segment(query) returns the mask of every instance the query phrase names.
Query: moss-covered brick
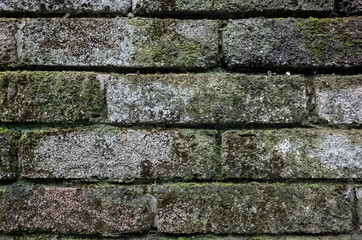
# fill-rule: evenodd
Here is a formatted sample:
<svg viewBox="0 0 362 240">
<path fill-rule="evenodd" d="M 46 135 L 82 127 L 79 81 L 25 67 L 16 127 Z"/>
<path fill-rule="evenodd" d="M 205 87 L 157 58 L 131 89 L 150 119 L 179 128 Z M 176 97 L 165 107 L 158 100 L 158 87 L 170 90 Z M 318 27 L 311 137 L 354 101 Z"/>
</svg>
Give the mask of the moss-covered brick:
<svg viewBox="0 0 362 240">
<path fill-rule="evenodd" d="M 54 19 L 30 19 L 22 21 L 22 51 L 21 60 L 24 65 L 67 66 L 100 66 L 136 68 L 184 68 L 188 69 L 212 67 L 216 64 L 218 57 L 218 22 L 211 20 L 178 20 L 172 19 L 118 18 L 108 19 L 102 18 Z"/>
<path fill-rule="evenodd" d="M 16 144 L 16 143 L 15 139 L 11 131 L 7 129 L 0 126 L 0 180 L 5 179 L 12 179 L 16 177 L 17 153 Z"/>
<path fill-rule="evenodd" d="M 0 18 L 0 67 L 14 67 L 16 63 L 17 57 L 16 33 L 17 33 L 15 20 L 11 19 L 6 19 Z"/>
<path fill-rule="evenodd" d="M 220 160 L 217 154 L 216 137 L 217 131 L 211 130 L 122 130 L 115 128 L 99 128 L 95 129 L 82 129 L 62 130 L 46 132 L 28 132 L 20 141 L 19 159 L 22 177 L 31 178 L 84 179 L 105 179 L 111 181 L 128 182 L 138 179 L 209 179 L 216 176 L 220 168 Z"/>
<path fill-rule="evenodd" d="M 189 124 L 219 124 L 223 125 L 255 123 L 259 124 L 280 123 L 302 123 L 305 118 L 307 97 L 306 88 L 306 79 L 298 75 L 291 76 L 281 75 L 273 75 L 219 74 L 172 74 L 138 75 L 134 74 L 126 75 L 112 75 L 108 84 L 107 93 L 107 99 L 108 117 L 111 122 L 127 124 L 148 123 Z"/>
<path fill-rule="evenodd" d="M 95 121 L 99 120 L 105 107 L 103 88 L 102 75 L 98 74 L 79 72 L 0 72 L 0 121 L 5 122 L 54 122 L 77 121 Z"/>
<path fill-rule="evenodd" d="M 362 35 L 360 29 L 362 22 L 361 17 L 347 18 L 319 19 L 315 18 L 303 19 L 285 18 L 287 19 L 247 19 L 231 21 L 226 27 L 223 33 L 223 51 L 225 64 L 231 68 L 242 68 L 253 67 L 257 68 L 282 67 L 292 69 L 315 68 L 324 68 L 328 69 L 337 67 L 346 68 L 362 66 Z"/>
<path fill-rule="evenodd" d="M 170 15 L 185 14 L 194 15 L 203 14 L 207 17 L 207 14 L 219 14 L 224 17 L 227 16 L 241 17 L 247 14 L 259 14 L 261 15 L 266 14 L 270 15 L 271 14 L 275 15 L 293 12 L 293 14 L 307 14 L 305 13 L 313 14 L 328 13 L 332 12 L 334 5 L 333 0 L 300 0 L 296 1 L 286 0 L 257 0 L 259 1 L 251 0 L 202 0 L 204 1 L 192 0 L 134 0 L 133 10 L 134 14 L 147 16 L 151 15 L 170 14 Z"/>
<path fill-rule="evenodd" d="M 151 198 L 143 194 L 139 190 L 113 186 L 59 187 L 36 185 L 38 186 L 17 184 L 0 187 L 0 231 L 7 233 L 16 232 L 50 232 L 68 234 L 82 234 L 86 235 L 95 234 L 109 236 L 115 236 L 126 233 L 142 232 L 150 230 L 153 223 L 153 215 L 151 207 Z"/>
<path fill-rule="evenodd" d="M 153 192 L 157 200 L 157 228 L 160 232 L 176 234 L 189 233 L 248 234 L 260 234 L 269 233 L 274 234 L 299 233 L 308 234 L 349 232 L 353 229 L 350 193 L 351 189 L 347 186 L 342 185 L 304 184 L 286 184 L 282 183 L 270 184 L 234 184 L 228 185 L 211 183 L 207 184 L 174 184 L 154 185 Z"/>
<path fill-rule="evenodd" d="M 223 133 L 222 138 L 223 177 L 233 179 L 239 178 L 256 179 L 362 179 L 362 130 L 356 130 L 309 129 L 282 129 L 280 130 L 258 130 L 228 131 Z"/>
<path fill-rule="evenodd" d="M 315 99 L 317 120 L 316 118 L 315 121 L 326 122 L 330 124 L 362 124 L 362 75 L 348 76 L 324 75 L 326 76 L 320 76 L 315 78 Z"/>
<path fill-rule="evenodd" d="M 131 10 L 131 0 L 113 0 L 109 1 L 95 0 L 33 0 L 2 0 L 0 3 L 0 13 L 17 14 L 55 14 L 53 13 L 62 14 L 80 14 L 91 13 L 89 14 L 111 13 L 125 15 Z"/>
</svg>

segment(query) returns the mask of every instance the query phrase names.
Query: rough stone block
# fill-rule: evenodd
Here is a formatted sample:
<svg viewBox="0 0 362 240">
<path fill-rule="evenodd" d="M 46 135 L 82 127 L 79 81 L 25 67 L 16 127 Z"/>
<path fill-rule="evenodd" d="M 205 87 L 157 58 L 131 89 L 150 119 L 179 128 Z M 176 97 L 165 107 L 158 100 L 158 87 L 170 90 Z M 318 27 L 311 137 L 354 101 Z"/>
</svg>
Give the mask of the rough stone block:
<svg viewBox="0 0 362 240">
<path fill-rule="evenodd" d="M 338 0 L 337 3 L 337 7 L 338 11 L 349 14 L 358 14 L 362 13 L 362 0 Z"/>
<path fill-rule="evenodd" d="M 108 1 L 100 0 L 61 0 L 63 1 L 55 0 L 2 0 L 0 3 L 0 13 L 23 14 L 29 13 L 34 14 L 65 13 L 71 14 L 92 13 L 96 14 L 103 13 L 115 13 L 124 15 L 128 13 L 131 9 L 131 0 L 106 0 Z"/>
<path fill-rule="evenodd" d="M 303 14 L 307 13 L 311 14 L 316 13 L 328 13 L 332 12 L 334 5 L 333 0 L 327 0 L 323 1 L 317 0 L 301 0 L 297 1 L 283 0 L 266 0 L 262 1 L 246 0 L 217 0 L 219 1 L 209 0 L 200 1 L 194 0 L 176 0 L 172 1 L 158 0 L 133 0 L 133 13 L 147 16 L 152 15 L 168 14 L 172 15 L 183 14 L 197 15 L 204 14 L 202 15 L 213 14 L 223 14 L 228 17 L 233 17 L 258 14 L 261 15 L 265 14 L 270 15 L 274 15 L 290 13 L 290 12 Z"/>
<path fill-rule="evenodd" d="M 272 68 L 281 67 L 291 69 L 318 68 L 333 69 L 337 67 L 344 68 L 357 67 L 362 66 L 362 32 L 359 30 L 362 23 L 361 17 L 355 18 L 344 18 L 318 19 L 314 18 L 304 19 L 295 19 L 291 18 L 283 19 L 253 19 L 233 20 L 226 27 L 223 33 L 223 51 L 225 64 L 231 68 L 246 68 L 250 67 L 259 68 Z"/>
<path fill-rule="evenodd" d="M 0 67 L 11 67 L 16 61 L 17 57 L 17 53 L 16 34 L 17 33 L 16 22 L 13 20 L 4 19 L 0 19 Z"/>
<path fill-rule="evenodd" d="M 223 183 L 201 184 L 183 184 L 160 185 L 154 186 L 154 195 L 156 196 L 158 217 L 157 222 L 158 231 L 171 234 L 190 233 L 247 234 L 281 233 L 302 233 L 307 234 L 348 232 L 353 230 L 350 194 L 351 189 L 347 186 L 338 185 L 278 184 L 227 184 Z"/>
<path fill-rule="evenodd" d="M 357 75 L 355 76 L 323 76 L 315 78 L 315 95 L 316 113 L 320 119 L 316 120 L 323 121 L 332 124 L 362 124 L 362 75 Z"/>
<path fill-rule="evenodd" d="M 358 225 L 358 229 L 361 233 L 362 231 L 362 186 L 358 187 L 360 188 L 356 188 L 357 207 Z"/>
<path fill-rule="evenodd" d="M 99 66 L 134 68 L 183 68 L 192 69 L 212 67 L 216 64 L 218 56 L 218 22 L 211 20 L 180 20 L 170 19 L 122 18 L 106 19 L 102 18 L 54 19 L 31 19 L 22 21 L 22 50 L 21 59 L 23 64 L 28 65 L 61 66 Z"/>
<path fill-rule="evenodd" d="M 16 160 L 17 153 L 15 140 L 12 134 L 12 132 L 6 129 L 0 127 L 0 180 L 3 179 L 11 179 L 16 177 L 15 167 L 17 163 L 16 164 L 17 158 Z"/>
<path fill-rule="evenodd" d="M 102 75 L 97 75 L 92 73 L 60 72 L 0 72 L 0 121 L 5 122 L 51 122 L 68 121 L 91 120 L 89 121 L 99 120 L 105 107 L 103 88 Z"/>
<path fill-rule="evenodd" d="M 0 187 L 0 227 L 0 231 L 5 232 L 51 232 L 67 234 L 82 234 L 86 235 L 95 234 L 109 236 L 114 236 L 126 233 L 142 232 L 150 230 L 153 222 L 153 214 L 151 208 L 151 198 L 141 193 L 137 190 L 118 187 L 108 187 L 102 186 L 78 188 L 72 187 L 37 186 L 21 185 L 13 185 Z"/>
<path fill-rule="evenodd" d="M 273 76 L 263 75 L 228 74 L 171 74 L 159 75 L 112 75 L 108 83 L 107 94 L 108 117 L 111 122 L 127 124 L 148 123 L 187 124 L 195 125 L 202 124 L 220 124 L 224 125 L 235 124 L 302 123 L 306 113 L 306 79 L 298 75 L 291 76 L 277 75 Z"/>
<path fill-rule="evenodd" d="M 119 130 L 115 128 L 105 128 L 103 129 L 77 129 L 69 131 L 41 132 L 29 132 L 20 140 L 19 160 L 21 168 L 21 176 L 28 178 L 53 178 L 76 179 L 89 179 L 93 178 L 124 182 L 139 179 L 171 179 L 175 178 L 190 179 L 209 179 L 214 177 L 220 169 L 220 160 L 217 154 L 216 137 L 217 131 L 189 130 Z"/>
<path fill-rule="evenodd" d="M 222 134 L 223 169 L 224 177 L 234 179 L 238 178 L 255 179 L 362 179 L 362 130 L 356 130 L 297 129 L 284 129 L 280 130 L 261 130 L 227 131 Z"/>
</svg>

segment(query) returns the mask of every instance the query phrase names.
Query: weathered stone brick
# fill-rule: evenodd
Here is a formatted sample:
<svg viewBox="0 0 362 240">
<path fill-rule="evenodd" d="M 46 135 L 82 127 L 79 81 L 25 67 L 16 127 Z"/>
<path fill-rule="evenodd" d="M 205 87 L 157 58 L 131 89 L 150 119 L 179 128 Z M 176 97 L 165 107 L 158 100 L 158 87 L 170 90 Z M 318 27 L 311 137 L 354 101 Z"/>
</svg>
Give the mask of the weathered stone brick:
<svg viewBox="0 0 362 240">
<path fill-rule="evenodd" d="M 175 130 L 119 130 L 115 128 L 107 128 L 103 129 L 79 129 L 49 132 L 29 132 L 20 141 L 19 160 L 21 167 L 21 176 L 28 178 L 53 178 L 76 179 L 87 179 L 96 178 L 122 182 L 137 179 L 170 179 L 175 178 L 190 179 L 194 178 L 201 179 L 209 179 L 216 176 L 220 168 L 220 160 L 217 154 L 216 137 L 217 131 Z"/>
<path fill-rule="evenodd" d="M 291 76 L 277 75 L 273 76 L 263 75 L 228 74 L 166 74 L 164 75 L 113 75 L 108 82 L 107 97 L 108 117 L 111 122 L 127 124 L 146 123 L 191 124 L 221 124 L 226 125 L 230 124 L 251 123 L 261 124 L 276 123 L 302 123 L 306 112 L 306 79 L 298 75 Z"/>
<path fill-rule="evenodd" d="M 316 113 L 321 121 L 325 121 L 331 124 L 349 124 L 353 123 L 358 124 L 362 124 L 362 75 L 357 75 L 355 76 L 323 76 L 315 78 L 315 95 Z"/>
<path fill-rule="evenodd" d="M 276 184 L 189 184 L 184 183 L 169 185 L 158 185 L 153 188 L 157 201 L 157 210 L 158 214 L 157 223 L 158 231 L 168 233 L 178 234 L 183 233 L 209 233 L 227 234 L 236 233 L 240 234 L 289 233 L 302 233 L 307 234 L 348 232 L 353 229 L 351 206 L 351 201 L 348 196 L 350 191 L 349 187 L 340 185 Z"/>
<path fill-rule="evenodd" d="M 362 0 L 338 0 L 337 3 L 337 7 L 338 11 L 349 14 L 355 14 L 362 13 Z"/>
<path fill-rule="evenodd" d="M 0 180 L 3 179 L 11 179 L 16 177 L 15 167 L 17 163 L 16 162 L 16 154 L 17 156 L 16 147 L 16 143 L 11 131 L 8 130 L 0 127 Z"/>
<path fill-rule="evenodd" d="M 223 50 L 225 63 L 232 68 L 262 67 L 266 68 L 275 67 L 281 67 L 293 69 L 314 68 L 333 68 L 338 67 L 345 68 L 362 66 L 362 34 L 359 30 L 362 23 L 360 17 L 355 18 L 348 18 L 318 19 L 314 18 L 304 19 L 295 19 L 291 18 L 283 19 L 253 19 L 233 20 L 228 24 L 223 33 Z"/>
<path fill-rule="evenodd" d="M 310 13 L 310 14 L 323 12 L 330 13 L 334 6 L 333 0 L 319 1 L 321 0 L 301 0 L 297 1 L 283 0 L 266 0 L 262 1 L 246 0 L 217 0 L 219 1 L 209 0 L 200 1 L 194 0 L 177 0 L 173 1 L 155 0 L 133 0 L 134 13 L 148 16 L 154 14 L 163 14 L 167 13 L 172 14 L 190 14 L 194 15 L 203 14 L 227 14 L 228 17 L 233 16 L 245 16 L 245 14 L 261 14 L 259 15 L 268 14 L 273 14 L 275 15 L 293 12 L 294 13 Z"/>
<path fill-rule="evenodd" d="M 101 0 L 61 0 L 63 1 L 55 0 L 2 0 L 0 3 L 0 13 L 16 13 L 20 14 L 29 13 L 39 14 L 58 13 L 68 13 L 72 14 L 87 13 L 93 13 L 97 14 L 102 13 L 114 13 L 126 15 L 130 11 L 131 7 L 131 0 L 109 0 L 105 1 Z"/>
<path fill-rule="evenodd" d="M 99 119 L 105 107 L 103 88 L 102 75 L 97 75 L 92 73 L 60 72 L 0 72 L 0 121 L 5 122 L 57 122 L 62 121 L 95 120 Z"/>
<path fill-rule="evenodd" d="M 224 178 L 277 179 L 281 178 L 290 179 L 355 179 L 362 179 L 362 130 L 356 130 L 307 129 L 284 129 L 280 130 L 258 130 L 228 131 L 222 134 L 223 170 Z"/>
<path fill-rule="evenodd" d="M 356 188 L 357 205 L 357 210 L 358 224 L 357 222 L 358 226 L 358 229 L 361 233 L 362 231 L 362 186 L 359 186 L 359 188 Z"/>
<path fill-rule="evenodd" d="M 0 17 L 0 67 L 5 67 L 12 66 L 16 61 L 17 54 L 16 35 L 17 30 L 16 29 L 16 22 L 13 20 L 1 19 Z"/>
<path fill-rule="evenodd" d="M 30 19 L 22 21 L 22 52 L 21 59 L 23 64 L 28 65 L 63 66 L 100 66 L 136 68 L 206 68 L 216 65 L 218 50 L 218 22 L 211 20 L 182 20 L 166 19 L 126 18 L 104 19 L 100 18 L 64 19 Z"/>
<path fill-rule="evenodd" d="M 125 233 L 141 232 L 150 230 L 153 222 L 153 214 L 151 210 L 151 198 L 141 193 L 135 189 L 129 189 L 121 187 L 107 187 L 103 186 L 78 188 L 71 187 L 36 186 L 22 185 L 13 185 L 0 187 L 0 231 L 5 232 L 52 232 L 68 234 L 95 234 L 109 236 L 119 235 Z"/>
</svg>

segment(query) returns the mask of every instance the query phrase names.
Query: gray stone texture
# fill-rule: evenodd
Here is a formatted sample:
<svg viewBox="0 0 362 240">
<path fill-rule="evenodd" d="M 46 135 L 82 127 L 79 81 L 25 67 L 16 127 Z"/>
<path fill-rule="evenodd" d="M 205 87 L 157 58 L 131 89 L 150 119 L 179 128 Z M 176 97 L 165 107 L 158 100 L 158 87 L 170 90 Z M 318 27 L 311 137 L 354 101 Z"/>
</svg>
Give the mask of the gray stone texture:
<svg viewBox="0 0 362 240">
<path fill-rule="evenodd" d="M 107 86 L 107 96 L 108 118 L 113 123 L 131 124 L 148 123 L 186 124 L 194 125 L 205 124 L 219 124 L 223 125 L 234 124 L 262 124 L 285 123 L 302 123 L 305 118 L 307 98 L 306 79 L 298 75 L 289 76 L 285 75 L 276 75 L 272 76 L 264 75 L 229 74 L 169 74 L 131 75 L 112 75 Z"/>
<path fill-rule="evenodd" d="M 16 62 L 17 58 L 17 51 L 16 36 L 15 38 L 17 31 L 16 22 L 13 20 L 6 19 L 0 18 L 0 67 L 6 67 L 11 66 Z"/>
<path fill-rule="evenodd" d="M 358 224 L 357 222 L 358 227 L 358 231 L 362 232 L 362 185 L 360 185 L 360 186 L 356 188 L 355 193 L 356 193 L 357 207 L 357 212 Z"/>
<path fill-rule="evenodd" d="M 64 19 L 55 18 L 51 19 L 29 19 L 21 22 L 21 62 L 25 65 L 60 66 L 100 66 L 134 68 L 183 68 L 192 69 L 212 67 L 216 64 L 218 57 L 218 22 L 211 20 L 187 20 L 132 18 L 82 18 Z"/>
<path fill-rule="evenodd" d="M 344 13 L 351 14 L 361 14 L 362 12 L 362 0 L 338 0 L 337 2 L 337 6 L 336 6 L 339 11 Z"/>
<path fill-rule="evenodd" d="M 59 187 L 38 185 L 36 186 L 15 184 L 17 185 L 5 186 L 0 187 L 0 231 L 7 233 L 12 232 L 51 232 L 69 234 L 82 234 L 86 235 L 95 234 L 107 236 L 116 236 L 120 234 L 149 231 L 152 225 L 153 219 L 153 214 L 151 208 L 151 198 L 134 189 L 128 189 L 124 187 L 90 186 L 80 188 L 74 187 Z"/>
<path fill-rule="evenodd" d="M 270 184 L 228 184 L 222 183 L 200 184 L 180 183 L 182 184 L 158 185 L 154 186 L 153 192 L 157 200 L 157 228 L 160 232 L 176 234 L 198 233 L 239 234 L 260 234 L 269 233 L 276 234 L 299 233 L 309 234 L 328 233 L 342 233 L 353 230 L 350 193 L 351 189 L 347 186 L 340 185 L 296 184 L 286 184 L 282 183 Z"/>
<path fill-rule="evenodd" d="M 100 118 L 105 106 L 102 77 L 103 75 L 99 74 L 79 72 L 28 72 L 0 72 L 0 121 L 5 122 L 50 122 L 73 121 L 94 121 Z"/>
<path fill-rule="evenodd" d="M 209 179 L 215 177 L 220 167 L 220 159 L 217 154 L 216 137 L 217 131 L 197 130 L 120 130 L 116 128 L 104 128 L 100 129 L 86 129 L 62 130 L 51 132 L 29 132 L 20 140 L 19 160 L 22 177 L 28 178 L 81 179 L 104 179 L 112 181 L 127 182 L 139 179 L 176 179 L 180 178 L 185 180 L 196 179 Z"/>
<path fill-rule="evenodd" d="M 325 76 L 316 77 L 314 81 L 315 87 L 315 95 L 316 113 L 319 118 L 317 121 L 322 121 L 331 124 L 362 124 L 362 75 L 348 76 Z"/>
<path fill-rule="evenodd" d="M 225 64 L 231 68 L 246 68 L 250 67 L 259 68 L 268 68 L 281 67 L 293 69 L 314 68 L 324 68 L 329 69 L 338 67 L 345 68 L 362 66 L 362 35 L 360 28 L 362 21 L 360 16 L 355 18 L 342 18 L 320 19 L 313 18 L 305 19 L 284 18 L 274 19 L 252 19 L 234 20 L 230 21 L 223 32 L 223 51 Z"/>
<path fill-rule="evenodd" d="M 358 180 L 362 179 L 362 130 L 356 130 L 311 129 L 282 129 L 280 130 L 258 130 L 228 131 L 223 133 L 222 138 L 223 175 L 226 179 L 230 178 L 235 179 L 241 178 L 246 179 L 353 179 Z"/>
<path fill-rule="evenodd" d="M 201 14 L 199 13 L 210 14 L 216 13 L 223 14 L 228 14 L 227 17 L 231 14 L 239 14 L 237 16 L 245 16 L 245 14 L 264 14 L 266 13 L 275 15 L 280 14 L 293 12 L 294 13 L 319 13 L 324 12 L 328 13 L 332 12 L 334 5 L 334 0 L 326 0 L 322 1 L 318 0 L 300 0 L 296 1 L 284 0 L 266 0 L 262 1 L 248 0 L 206 0 L 202 1 L 192 0 L 175 0 L 171 1 L 159 0 L 133 0 L 133 11 L 135 14 L 146 15 L 170 13 L 171 14 Z"/>
<path fill-rule="evenodd" d="M 8 130 L 0 127 L 0 180 L 7 179 L 12 179 L 16 177 L 15 166 L 16 168 L 17 162 L 17 152 L 15 139 L 11 131 Z"/>
<path fill-rule="evenodd" d="M 57 13 L 71 14 L 88 13 L 115 13 L 125 15 L 131 10 L 131 0 L 64 0 L 61 1 L 57 0 L 2 0 L 0 3 L 0 12 L 25 14 L 24 13 L 40 14 Z"/>
</svg>

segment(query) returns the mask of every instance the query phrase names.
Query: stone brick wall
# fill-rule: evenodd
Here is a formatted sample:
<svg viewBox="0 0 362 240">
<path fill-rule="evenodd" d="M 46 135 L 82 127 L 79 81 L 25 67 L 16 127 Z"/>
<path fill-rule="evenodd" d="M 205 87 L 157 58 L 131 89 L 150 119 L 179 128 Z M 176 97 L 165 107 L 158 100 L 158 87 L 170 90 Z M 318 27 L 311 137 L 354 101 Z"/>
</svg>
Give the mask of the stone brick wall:
<svg viewBox="0 0 362 240">
<path fill-rule="evenodd" d="M 151 240 L 333 240 L 362 240 L 362 0 L 73 0 L 0 0 L 0 240 L 105 240 L 114 239 Z"/>
</svg>

